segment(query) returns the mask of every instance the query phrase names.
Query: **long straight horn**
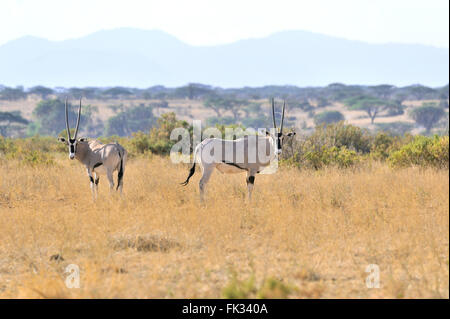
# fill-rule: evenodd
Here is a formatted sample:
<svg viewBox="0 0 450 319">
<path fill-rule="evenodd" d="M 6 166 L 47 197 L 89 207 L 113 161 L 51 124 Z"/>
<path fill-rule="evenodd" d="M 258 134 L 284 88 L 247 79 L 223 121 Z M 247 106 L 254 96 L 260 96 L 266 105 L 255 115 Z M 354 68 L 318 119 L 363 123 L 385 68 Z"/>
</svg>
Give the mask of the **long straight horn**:
<svg viewBox="0 0 450 319">
<path fill-rule="evenodd" d="M 283 129 L 284 118 L 285 112 L 286 102 L 284 99 L 284 102 L 282 112 L 281 125 L 280 129 L 280 133 L 282 133 Z"/>
<path fill-rule="evenodd" d="M 75 132 L 74 139 L 78 138 L 77 137 L 79 126 L 80 119 L 81 113 L 81 102 L 82 98 L 80 96 L 80 103 L 79 107 L 77 120 Z"/>
<path fill-rule="evenodd" d="M 272 98 L 272 111 L 273 127 L 276 129 L 277 128 L 275 119 L 275 115 L 274 102 L 274 98 Z"/>
<path fill-rule="evenodd" d="M 67 98 L 66 96 L 65 103 L 65 114 L 66 128 L 68 136 L 69 141 L 71 139 L 69 123 L 68 118 L 68 111 L 67 102 Z"/>
</svg>

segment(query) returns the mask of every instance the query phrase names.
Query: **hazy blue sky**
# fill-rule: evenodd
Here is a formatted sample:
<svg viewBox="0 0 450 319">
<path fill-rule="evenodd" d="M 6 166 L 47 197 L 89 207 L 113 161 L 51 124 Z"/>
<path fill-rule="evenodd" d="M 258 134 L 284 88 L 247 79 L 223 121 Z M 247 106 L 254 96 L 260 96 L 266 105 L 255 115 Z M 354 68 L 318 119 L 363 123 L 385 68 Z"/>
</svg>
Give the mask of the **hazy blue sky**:
<svg viewBox="0 0 450 319">
<path fill-rule="evenodd" d="M 80 37 L 99 30 L 126 27 L 163 30 L 190 44 L 197 45 L 211 45 L 232 42 L 240 39 L 265 36 L 278 31 L 289 30 L 305 30 L 335 36 L 374 43 L 394 42 L 426 44 L 449 48 L 449 0 L 293 0 L 228 0 L 224 1 L 204 0 L 174 0 L 146 1 L 130 0 L 123 1 L 107 0 L 0 0 L 0 45 L 10 40 L 26 35 L 32 35 L 54 40 Z"/>
</svg>

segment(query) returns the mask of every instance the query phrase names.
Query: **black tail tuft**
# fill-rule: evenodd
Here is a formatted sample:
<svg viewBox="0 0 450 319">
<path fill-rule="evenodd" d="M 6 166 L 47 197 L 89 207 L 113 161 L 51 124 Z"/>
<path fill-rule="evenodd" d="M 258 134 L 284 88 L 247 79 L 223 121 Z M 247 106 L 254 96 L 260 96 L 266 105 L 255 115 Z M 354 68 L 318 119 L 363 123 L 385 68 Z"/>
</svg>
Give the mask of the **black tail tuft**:
<svg viewBox="0 0 450 319">
<path fill-rule="evenodd" d="M 120 166 L 118 174 L 118 183 L 116 189 L 117 191 L 122 182 L 123 174 L 123 159 L 119 151 L 119 155 L 121 160 L 120 162 Z"/>
<path fill-rule="evenodd" d="M 183 186 L 184 186 L 188 185 L 189 181 L 190 178 L 194 175 L 195 171 L 195 167 L 196 163 L 194 161 L 194 163 L 190 170 L 189 175 L 186 180 L 185 182 L 181 183 L 179 184 Z"/>
</svg>

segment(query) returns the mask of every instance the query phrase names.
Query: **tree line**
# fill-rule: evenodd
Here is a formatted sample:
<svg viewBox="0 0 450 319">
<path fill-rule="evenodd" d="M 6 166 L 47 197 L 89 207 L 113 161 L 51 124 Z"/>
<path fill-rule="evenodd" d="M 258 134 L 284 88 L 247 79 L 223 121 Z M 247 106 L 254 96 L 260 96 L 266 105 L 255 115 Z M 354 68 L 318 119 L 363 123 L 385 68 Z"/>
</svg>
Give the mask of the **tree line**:
<svg viewBox="0 0 450 319">
<path fill-rule="evenodd" d="M 0 100 L 13 100 L 25 99 L 30 94 L 39 96 L 44 100 L 53 95 L 57 97 L 68 95 L 74 97 L 82 96 L 91 99 L 191 99 L 202 99 L 218 95 L 223 96 L 231 96 L 241 99 L 264 99 L 274 96 L 293 99 L 299 101 L 311 99 L 318 100 L 320 104 L 331 102 L 338 102 L 355 96 L 368 95 L 384 100 L 390 100 L 398 102 L 406 100 L 449 100 L 449 85 L 437 88 L 433 88 L 421 85 L 413 85 L 402 87 L 384 84 L 371 86 L 359 85 L 347 85 L 339 83 L 334 83 L 324 87 L 273 86 L 233 88 L 223 88 L 197 83 L 190 83 L 182 87 L 170 88 L 160 85 L 147 88 L 111 87 L 96 87 L 72 88 L 36 86 L 26 89 L 22 86 L 12 87 L 5 86 L 0 84 Z"/>
<path fill-rule="evenodd" d="M 0 100 L 10 100 L 24 99 L 30 94 L 37 95 L 41 100 L 33 111 L 31 122 L 21 116 L 20 112 L 0 112 L 0 135 L 7 136 L 55 135 L 64 128 L 64 104 L 63 99 L 67 96 L 77 98 L 81 96 L 90 99 L 114 99 L 116 104 L 108 105 L 114 115 L 102 122 L 95 114 L 99 112 L 96 106 L 84 105 L 82 118 L 84 132 L 92 136 L 130 136 L 133 132 L 150 130 L 157 122 L 154 109 L 160 110 L 169 108 L 168 99 L 200 100 L 205 108 L 211 110 L 214 115 L 206 119 L 206 126 L 235 125 L 257 128 L 270 127 L 270 114 L 263 110 L 262 104 L 269 101 L 274 94 L 286 100 L 290 110 L 300 109 L 314 119 L 315 125 L 335 123 L 346 119 L 340 111 L 321 110 L 338 102 L 342 104 L 348 109 L 363 111 L 378 128 L 400 134 L 410 131 L 414 127 L 410 122 L 376 123 L 378 117 L 400 115 L 405 112 L 404 100 L 422 100 L 422 106 L 413 108 L 407 115 L 419 126 L 424 127 L 427 134 L 446 117 L 448 110 L 449 85 L 439 88 L 430 88 L 418 85 L 400 88 L 389 85 L 367 86 L 345 85 L 336 83 L 326 87 L 312 88 L 301 88 L 290 86 L 271 86 L 256 88 L 222 89 L 200 84 L 191 84 L 177 88 L 153 87 L 146 89 L 138 89 L 118 87 L 112 88 L 50 88 L 38 86 L 26 90 L 22 87 L 11 88 L 0 85 Z M 125 107 L 120 101 L 142 98 L 135 106 Z M 296 118 L 288 115 L 285 120 L 287 126 L 298 125 Z M 73 113 L 76 107 L 74 105 L 70 112 Z M 427 102 L 434 99 L 440 102 Z M 71 114 L 71 118 L 75 118 L 75 114 Z"/>
</svg>

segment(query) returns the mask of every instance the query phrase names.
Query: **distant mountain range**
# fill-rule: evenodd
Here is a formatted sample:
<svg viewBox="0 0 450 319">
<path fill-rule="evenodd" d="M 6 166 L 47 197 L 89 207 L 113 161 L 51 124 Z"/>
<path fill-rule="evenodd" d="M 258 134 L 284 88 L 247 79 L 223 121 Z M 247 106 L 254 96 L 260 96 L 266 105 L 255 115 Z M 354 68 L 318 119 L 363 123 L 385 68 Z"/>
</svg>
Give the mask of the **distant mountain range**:
<svg viewBox="0 0 450 319">
<path fill-rule="evenodd" d="M 441 86 L 449 83 L 449 49 L 421 45 L 393 44 L 370 44 L 301 31 L 290 31 L 280 32 L 264 38 L 242 40 L 229 44 L 214 46 L 191 46 L 166 33 L 159 31 L 148 31 L 124 28 L 97 32 L 82 38 L 59 41 L 51 41 L 29 36 L 17 39 L 0 46 L 0 84 L 12 86 L 23 85 L 27 87 L 38 85 L 71 87 L 106 86 L 148 87 L 153 85 L 178 86 L 193 82 L 225 87 L 276 85 L 321 86 L 337 82 L 348 84 L 381 84 L 386 83 L 402 86 L 418 83 L 430 86 Z"/>
</svg>

